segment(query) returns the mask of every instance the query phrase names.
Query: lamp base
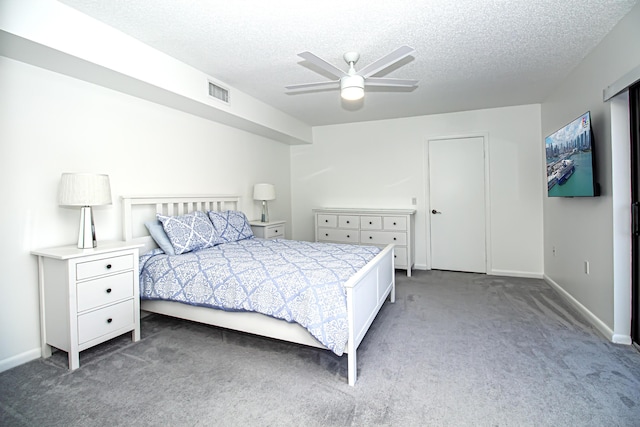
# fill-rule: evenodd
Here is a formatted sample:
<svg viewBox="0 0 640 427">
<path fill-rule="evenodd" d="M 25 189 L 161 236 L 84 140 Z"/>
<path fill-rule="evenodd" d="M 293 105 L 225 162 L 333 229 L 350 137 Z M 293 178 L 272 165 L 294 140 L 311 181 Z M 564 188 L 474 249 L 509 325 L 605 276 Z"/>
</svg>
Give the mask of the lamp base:
<svg viewBox="0 0 640 427">
<path fill-rule="evenodd" d="M 267 201 L 263 200 L 262 203 L 262 207 L 261 222 L 265 223 L 268 222 L 269 222 L 269 218 L 268 211 Z"/>
<path fill-rule="evenodd" d="M 90 206 L 85 206 L 81 208 L 80 227 L 78 241 L 78 248 L 83 249 L 95 248 L 97 245 L 94 222 L 93 218 L 92 209 Z"/>
</svg>

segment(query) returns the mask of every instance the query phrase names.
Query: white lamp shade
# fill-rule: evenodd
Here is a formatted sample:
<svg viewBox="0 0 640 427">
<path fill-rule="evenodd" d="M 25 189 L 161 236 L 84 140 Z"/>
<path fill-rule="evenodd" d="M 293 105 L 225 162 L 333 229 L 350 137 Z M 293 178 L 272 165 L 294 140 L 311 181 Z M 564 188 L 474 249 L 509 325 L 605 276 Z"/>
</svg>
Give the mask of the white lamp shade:
<svg viewBox="0 0 640 427">
<path fill-rule="evenodd" d="M 110 183 L 108 175 L 99 174 L 77 173 L 63 173 L 60 181 L 58 195 L 58 203 L 62 206 L 89 206 L 106 205 L 112 203 L 111 194 Z"/>
<path fill-rule="evenodd" d="M 271 184 L 262 183 L 260 184 L 255 184 L 254 188 L 254 192 L 253 196 L 254 200 L 260 200 L 264 201 L 269 200 L 275 200 L 275 187 Z"/>
</svg>

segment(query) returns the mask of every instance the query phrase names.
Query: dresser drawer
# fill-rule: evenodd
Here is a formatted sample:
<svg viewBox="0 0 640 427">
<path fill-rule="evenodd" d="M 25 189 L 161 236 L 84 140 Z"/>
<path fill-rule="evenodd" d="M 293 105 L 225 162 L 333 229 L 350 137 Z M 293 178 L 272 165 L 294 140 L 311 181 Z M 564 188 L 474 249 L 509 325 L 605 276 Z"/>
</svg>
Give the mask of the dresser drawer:
<svg viewBox="0 0 640 427">
<path fill-rule="evenodd" d="M 384 230 L 403 230 L 401 231 L 407 230 L 407 222 L 405 217 L 400 217 L 384 216 L 383 219 L 383 225 Z"/>
<path fill-rule="evenodd" d="M 317 217 L 318 227 L 329 227 L 333 228 L 337 227 L 337 215 L 321 214 L 320 213 Z"/>
<path fill-rule="evenodd" d="M 398 246 L 394 247 L 394 264 L 396 268 L 401 268 L 399 267 L 405 268 L 408 266 L 408 262 L 407 251 L 406 247 L 396 247 Z"/>
<path fill-rule="evenodd" d="M 318 230 L 318 235 L 317 237 L 318 241 L 332 242 L 349 243 L 357 244 L 359 241 L 359 232 L 355 230 L 327 229 L 323 228 Z"/>
<path fill-rule="evenodd" d="M 266 226 L 264 235 L 265 234 L 264 238 L 266 239 L 270 239 L 280 237 L 284 237 L 284 225 L 280 225 L 282 226 L 273 226 L 267 227 Z"/>
<path fill-rule="evenodd" d="M 375 244 L 384 245 L 392 243 L 398 245 L 406 245 L 407 239 L 406 233 L 398 232 L 374 231 L 362 231 L 362 238 L 361 242 L 364 244 Z"/>
<path fill-rule="evenodd" d="M 125 271 L 133 268 L 134 262 L 133 256 L 132 254 L 114 257 L 110 257 L 88 262 L 78 263 L 76 267 L 76 280 L 81 280 L 109 273 L 113 273 L 121 271 Z"/>
<path fill-rule="evenodd" d="M 359 227 L 359 217 L 357 216 L 349 216 L 342 215 L 338 216 L 338 227 L 343 228 L 347 228 L 358 229 Z"/>
<path fill-rule="evenodd" d="M 131 325 L 133 330 L 134 324 L 134 303 L 132 299 L 121 303 L 110 306 L 78 316 L 78 340 L 80 345 L 104 335 L 113 332 Z"/>
<path fill-rule="evenodd" d="M 133 270 L 123 273 L 83 282 L 77 283 L 77 310 L 80 312 L 128 298 L 133 297 L 134 293 L 134 283 Z"/>
<path fill-rule="evenodd" d="M 379 216 L 362 216 L 360 219 L 360 226 L 362 230 L 382 230 L 382 218 Z"/>
</svg>

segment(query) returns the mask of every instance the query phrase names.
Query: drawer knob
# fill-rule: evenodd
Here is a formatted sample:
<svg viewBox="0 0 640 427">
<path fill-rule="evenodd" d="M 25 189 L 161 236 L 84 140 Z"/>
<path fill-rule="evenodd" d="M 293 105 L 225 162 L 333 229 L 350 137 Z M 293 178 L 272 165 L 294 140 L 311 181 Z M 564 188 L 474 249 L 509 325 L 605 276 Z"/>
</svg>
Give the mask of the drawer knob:
<svg viewBox="0 0 640 427">
<path fill-rule="evenodd" d="M 106 267 L 107 269 L 111 269 L 112 267 L 112 265 L 111 264 L 107 264 Z"/>
<path fill-rule="evenodd" d="M 351 221 L 347 220 L 346 223 L 349 224 L 350 222 Z"/>
<path fill-rule="evenodd" d="M 347 238 L 350 238 L 350 235 L 347 235 Z"/>
<path fill-rule="evenodd" d="M 110 323 L 108 324 L 112 323 L 113 319 L 112 318 L 108 318 L 107 321 L 107 323 Z"/>
<path fill-rule="evenodd" d="M 398 224 L 395 222 L 393 222 L 394 227 L 396 225 Z"/>
<path fill-rule="evenodd" d="M 369 236 L 369 239 L 372 239 L 372 236 Z"/>
<path fill-rule="evenodd" d="M 106 291 L 106 293 L 111 293 L 112 291 L 112 289 L 111 288 L 107 288 Z"/>
<path fill-rule="evenodd" d="M 276 228 L 275 233 L 278 233 L 278 230 Z"/>
<path fill-rule="evenodd" d="M 328 233 L 325 233 L 325 236 L 328 237 L 329 236 Z"/>
<path fill-rule="evenodd" d="M 325 220 L 325 223 L 328 223 L 328 220 Z"/>
<path fill-rule="evenodd" d="M 369 221 L 369 224 L 372 225 L 372 221 Z"/>
<path fill-rule="evenodd" d="M 393 240 L 396 241 L 397 239 L 398 238 L 394 237 Z"/>
</svg>

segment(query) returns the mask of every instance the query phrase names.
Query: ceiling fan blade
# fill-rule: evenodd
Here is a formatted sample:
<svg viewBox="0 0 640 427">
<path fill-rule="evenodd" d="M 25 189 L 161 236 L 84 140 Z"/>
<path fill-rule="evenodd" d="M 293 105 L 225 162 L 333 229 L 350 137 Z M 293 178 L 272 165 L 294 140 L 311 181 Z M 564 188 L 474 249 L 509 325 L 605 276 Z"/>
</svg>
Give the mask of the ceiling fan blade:
<svg viewBox="0 0 640 427">
<path fill-rule="evenodd" d="M 289 90 L 307 89 L 311 89 L 318 88 L 318 89 L 325 88 L 339 88 L 339 80 L 337 81 L 317 82 L 313 83 L 297 84 L 284 87 Z"/>
<path fill-rule="evenodd" d="M 378 86 L 401 87 L 417 87 L 418 80 L 405 79 L 385 78 L 379 78 L 371 77 L 366 79 L 365 84 L 367 86 Z"/>
<path fill-rule="evenodd" d="M 363 68 L 364 69 L 359 70 L 358 74 L 365 78 L 371 76 L 410 55 L 415 49 L 411 47 L 407 46 L 402 46 L 389 54 L 377 60 Z"/>
<path fill-rule="evenodd" d="M 297 55 L 335 76 L 340 78 L 348 75 L 347 73 L 321 58 L 310 52 L 306 51 Z"/>
</svg>

